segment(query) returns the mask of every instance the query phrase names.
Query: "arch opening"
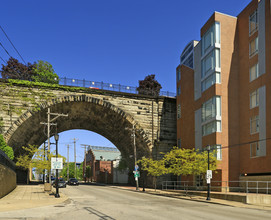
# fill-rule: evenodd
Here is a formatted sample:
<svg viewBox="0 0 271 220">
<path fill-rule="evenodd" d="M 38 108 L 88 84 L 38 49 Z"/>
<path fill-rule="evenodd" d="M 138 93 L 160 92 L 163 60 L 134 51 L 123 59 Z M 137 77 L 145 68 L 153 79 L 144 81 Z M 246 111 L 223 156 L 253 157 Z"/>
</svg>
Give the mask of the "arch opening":
<svg viewBox="0 0 271 220">
<path fill-rule="evenodd" d="M 133 155 L 133 142 L 131 137 L 133 132 L 132 128 L 134 123 L 136 128 L 135 133 L 136 139 L 137 157 L 148 156 L 151 154 L 149 146 L 150 142 L 144 132 L 131 116 L 127 114 L 120 109 L 110 103 L 100 99 L 83 96 L 70 96 L 68 97 L 59 98 L 47 103 L 42 103 L 40 111 L 35 113 L 27 112 L 22 115 L 7 132 L 6 135 L 8 144 L 13 147 L 15 156 L 26 153 L 20 147 L 30 145 L 28 144 L 39 146 L 46 141 L 47 137 L 45 125 L 42 125 L 41 122 L 47 122 L 47 109 L 50 108 L 51 112 L 58 113 L 68 114 L 68 117 L 59 117 L 53 122 L 57 124 L 57 131 L 59 133 L 73 129 L 82 129 L 94 132 L 101 135 L 113 143 L 120 151 L 123 157 L 127 158 L 131 155 Z M 53 136 L 56 129 L 53 125 L 50 136 Z"/>
</svg>

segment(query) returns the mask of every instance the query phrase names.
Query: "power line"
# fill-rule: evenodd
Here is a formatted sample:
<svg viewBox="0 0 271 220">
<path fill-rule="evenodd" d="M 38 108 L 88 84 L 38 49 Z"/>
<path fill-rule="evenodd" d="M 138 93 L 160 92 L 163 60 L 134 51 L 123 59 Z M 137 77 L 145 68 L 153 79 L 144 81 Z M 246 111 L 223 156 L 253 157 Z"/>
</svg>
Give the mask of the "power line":
<svg viewBox="0 0 271 220">
<path fill-rule="evenodd" d="M 253 141 L 246 142 L 237 144 L 230 145 L 221 147 L 220 149 L 222 149 L 236 147 L 249 144 L 260 142 L 268 140 L 271 140 L 271 136 L 270 138 L 261 139 Z M 201 151 L 205 151 L 205 149 L 201 149 L 203 150 L 199 150 Z"/>
<path fill-rule="evenodd" d="M 8 63 L 3 59 L 0 55 L 0 59 L 5 63 Z"/>
<path fill-rule="evenodd" d="M 1 42 L 0 41 L 0 45 L 5 51 L 8 55 L 10 58 L 11 56 Z"/>
<path fill-rule="evenodd" d="M 230 145 L 222 147 L 220 148 L 226 148 L 237 147 L 238 146 L 250 144 L 263 141 L 270 140 L 271 138 L 264 138 L 266 139 L 262 139 L 254 141 L 246 142 L 238 144 Z"/>
<path fill-rule="evenodd" d="M 26 63 L 24 59 L 23 58 L 14 45 L 11 41 L 9 37 L 7 35 L 1 26 L 0 24 L 0 28 L 3 32 L 13 47 L 17 53 L 21 58 L 25 64 L 26 66 Z"/>
</svg>

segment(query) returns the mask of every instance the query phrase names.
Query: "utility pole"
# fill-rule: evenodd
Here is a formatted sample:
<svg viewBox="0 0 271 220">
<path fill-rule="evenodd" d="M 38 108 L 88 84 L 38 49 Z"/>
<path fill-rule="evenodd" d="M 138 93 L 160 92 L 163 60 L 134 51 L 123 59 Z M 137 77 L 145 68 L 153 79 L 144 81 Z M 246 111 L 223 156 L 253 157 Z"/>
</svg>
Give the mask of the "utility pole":
<svg viewBox="0 0 271 220">
<path fill-rule="evenodd" d="M 137 163 L 136 148 L 136 141 L 135 137 L 136 139 L 135 132 L 135 126 L 133 123 L 133 135 L 134 149 L 134 154 L 135 166 L 135 170 L 137 166 L 138 168 Z M 138 177 L 135 177 L 136 185 L 136 190 L 140 190 L 139 189 Z"/>
<path fill-rule="evenodd" d="M 51 113 L 50 108 L 48 108 L 47 115 L 47 124 L 46 122 L 42 122 L 39 124 L 47 125 L 47 130 L 48 146 L 48 151 L 50 154 L 50 127 L 51 125 L 55 125 L 56 127 L 57 123 L 51 123 L 54 121 L 58 118 L 62 116 L 63 117 L 68 117 L 68 114 Z M 51 183 L 51 169 L 49 169 L 48 172 L 49 180 L 50 185 Z M 56 116 L 52 119 L 51 120 L 51 115 Z"/>
<path fill-rule="evenodd" d="M 45 182 L 45 169 L 43 169 L 43 185 Z M 46 159 L 45 156 L 45 151 L 46 153 L 45 148 L 45 141 L 44 143 L 44 156 L 43 154 L 44 158 L 44 163 Z"/>
<path fill-rule="evenodd" d="M 77 178 L 76 164 L 76 141 L 79 140 L 75 138 L 71 139 L 74 141 L 74 156 L 75 170 L 75 178 Z"/>
<path fill-rule="evenodd" d="M 67 144 L 67 166 L 68 164 L 67 169 L 67 180 L 69 180 L 69 144 Z"/>
<path fill-rule="evenodd" d="M 138 180 L 139 172 L 138 170 L 139 168 L 137 164 L 136 146 L 136 137 L 135 130 L 136 132 L 135 125 L 134 123 L 132 129 L 130 128 L 125 128 L 125 130 L 133 131 L 132 132 L 131 138 L 132 137 L 133 137 L 133 141 L 134 155 L 134 166 L 135 170 L 133 171 L 136 183 L 136 190 L 139 190 L 139 185 Z"/>
<path fill-rule="evenodd" d="M 84 148 L 84 176 L 86 182 L 86 147 L 90 145 L 82 144 L 80 145 L 84 147 L 81 148 Z"/>
</svg>

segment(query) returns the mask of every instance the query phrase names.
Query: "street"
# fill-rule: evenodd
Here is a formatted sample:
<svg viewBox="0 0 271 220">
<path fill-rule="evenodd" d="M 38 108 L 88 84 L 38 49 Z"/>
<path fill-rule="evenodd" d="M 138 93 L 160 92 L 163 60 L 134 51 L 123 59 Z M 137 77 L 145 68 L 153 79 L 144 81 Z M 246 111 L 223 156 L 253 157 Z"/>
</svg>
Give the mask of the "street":
<svg viewBox="0 0 271 220">
<path fill-rule="evenodd" d="M 68 186 L 64 189 L 60 189 L 61 192 L 66 194 L 70 199 L 64 203 L 60 204 L 36 208 L 5 212 L 0 212 L 0 219 L 57 219 L 62 220 L 83 219 L 100 219 L 104 220 L 123 219 L 127 220 L 138 219 L 187 219 L 191 220 L 196 219 L 217 219 L 221 220 L 226 219 L 244 219 L 248 220 L 261 219 L 271 219 L 271 211 L 233 207 L 202 202 L 190 201 L 180 199 L 170 198 L 162 196 L 153 195 L 104 186 L 88 185 L 81 185 L 79 186 Z"/>
</svg>

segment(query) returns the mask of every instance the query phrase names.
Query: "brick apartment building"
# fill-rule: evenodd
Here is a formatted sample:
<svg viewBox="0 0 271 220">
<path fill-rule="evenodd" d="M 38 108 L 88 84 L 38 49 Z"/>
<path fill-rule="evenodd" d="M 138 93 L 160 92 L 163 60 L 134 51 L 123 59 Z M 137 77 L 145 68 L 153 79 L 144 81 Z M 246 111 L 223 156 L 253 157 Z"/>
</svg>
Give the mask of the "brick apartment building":
<svg viewBox="0 0 271 220">
<path fill-rule="evenodd" d="M 186 148 L 194 148 L 202 150 L 208 145 L 217 150 L 218 169 L 212 180 L 227 181 L 234 181 L 247 178 L 271 180 L 271 70 L 271 21 L 270 0 L 253 0 L 237 17 L 215 12 L 203 26 L 200 32 L 202 38 L 198 41 L 192 41 L 186 46 L 181 55 L 180 64 L 176 69 L 177 89 L 177 142 L 179 147 Z M 228 185 L 228 182 L 223 182 L 222 185 Z"/>
</svg>

